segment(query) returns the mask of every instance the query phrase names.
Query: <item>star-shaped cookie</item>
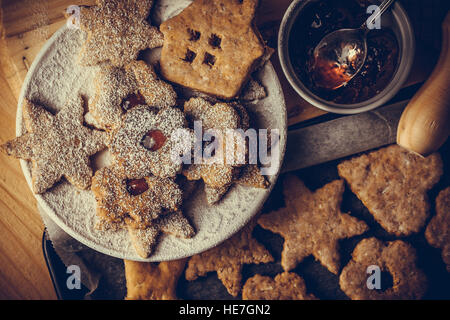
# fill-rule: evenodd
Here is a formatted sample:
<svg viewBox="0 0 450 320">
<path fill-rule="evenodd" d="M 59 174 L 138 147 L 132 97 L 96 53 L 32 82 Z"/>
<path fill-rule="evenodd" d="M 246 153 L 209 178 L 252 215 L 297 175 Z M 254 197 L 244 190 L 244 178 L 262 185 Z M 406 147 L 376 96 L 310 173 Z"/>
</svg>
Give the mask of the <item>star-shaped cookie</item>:
<svg viewBox="0 0 450 320">
<path fill-rule="evenodd" d="M 249 164 L 242 168 L 239 179 L 236 182 L 236 183 L 244 186 L 264 189 L 268 188 L 270 184 L 266 177 L 267 176 L 262 175 L 258 165 L 254 164 Z"/>
<path fill-rule="evenodd" d="M 185 273 L 186 279 L 190 281 L 196 279 L 200 276 L 204 276 L 209 272 L 216 271 L 219 278 L 232 296 L 237 296 L 241 289 L 241 282 L 242 276 L 241 271 L 244 264 L 255 264 L 272 262 L 273 258 L 269 252 L 251 236 L 255 223 L 251 222 L 235 235 L 220 245 L 205 252 L 195 255 L 190 259 Z"/>
<path fill-rule="evenodd" d="M 160 178 L 153 176 L 127 176 L 120 167 L 116 165 L 117 166 L 105 167 L 97 171 L 92 180 L 92 191 L 95 196 L 97 204 L 97 214 L 101 219 L 106 220 L 112 223 L 117 223 L 127 220 L 127 223 L 142 228 L 146 227 L 151 224 L 153 220 L 168 212 L 177 210 L 181 207 L 182 199 L 182 192 L 178 185 L 171 178 Z"/>
<path fill-rule="evenodd" d="M 181 260 L 166 261 L 158 263 L 138 262 L 136 261 L 124 260 L 127 293 L 126 300 L 177 300 L 176 289 L 178 280 L 184 269 L 187 259 L 179 259 Z"/>
<path fill-rule="evenodd" d="M 439 194 L 436 199 L 436 214 L 431 220 L 426 229 L 425 234 L 428 243 L 434 247 L 441 248 L 442 250 L 442 257 L 444 262 L 447 266 L 447 271 L 450 272 L 450 187 L 445 188 L 447 189 L 442 190 Z"/>
<path fill-rule="evenodd" d="M 1 146 L 6 153 L 14 157 L 32 161 L 32 188 L 35 193 L 39 194 L 44 192 L 51 187 L 64 176 L 70 183 L 81 189 L 90 187 L 93 171 L 90 166 L 89 157 L 105 148 L 106 134 L 83 126 L 84 116 L 83 100 L 80 95 L 77 99 L 68 101 L 63 109 L 55 115 L 28 100 L 24 101 L 22 110 L 25 125 L 28 132 L 23 135 L 12 140 Z"/>
<path fill-rule="evenodd" d="M 366 224 L 347 214 L 343 214 L 340 210 L 340 206 L 344 190 L 344 181 L 336 180 L 313 192 L 308 189 L 300 179 L 293 175 L 289 175 L 284 178 L 283 190 L 286 206 L 280 209 L 261 216 L 258 222 L 263 228 L 279 234 L 285 239 L 281 260 L 281 264 L 285 271 L 293 270 L 298 263 L 311 254 L 323 264 L 331 272 L 337 275 L 340 265 L 339 249 L 338 240 L 362 234 L 368 229 Z"/>
<path fill-rule="evenodd" d="M 262 175 L 257 165 L 253 164 L 250 164 L 243 167 L 239 171 L 239 177 L 232 182 L 234 183 L 248 187 L 259 188 L 264 189 L 268 188 L 270 184 L 265 176 Z M 226 185 L 222 187 L 216 187 L 218 188 L 211 187 L 206 184 L 205 183 L 204 188 L 207 202 L 211 205 L 215 204 L 221 200 L 223 196 L 227 193 L 231 186 L 232 185 Z"/>
<path fill-rule="evenodd" d="M 151 225 L 144 229 L 136 228 L 132 225 L 128 225 L 128 230 L 131 241 L 138 255 L 143 258 L 147 258 L 152 254 L 157 242 L 158 238 L 161 233 L 173 235 L 180 238 L 192 238 L 195 234 L 194 229 L 180 211 L 176 211 L 163 215 L 156 219 L 154 219 Z"/>
<path fill-rule="evenodd" d="M 111 135 L 109 146 L 113 159 L 119 163 L 124 169 L 127 175 L 142 177 L 151 174 L 162 178 L 173 177 L 182 170 L 183 164 L 181 160 L 176 158 L 180 152 L 179 146 L 183 143 L 191 144 L 191 137 L 190 132 L 186 127 L 186 121 L 184 113 L 180 110 L 176 108 L 166 108 L 158 110 L 145 106 L 137 106 L 124 114 L 122 124 Z M 182 135 L 180 139 L 180 132 L 188 133 L 188 139 L 184 140 Z"/>
<path fill-rule="evenodd" d="M 273 279 L 266 276 L 262 276 L 258 274 L 248 279 L 243 287 L 242 294 L 243 300 L 316 300 L 315 296 L 306 292 L 306 288 L 304 280 L 296 273 L 284 272 L 279 274 Z"/>
<path fill-rule="evenodd" d="M 107 65 L 99 70 L 94 79 L 95 93 L 90 102 L 89 111 L 92 116 L 95 120 L 95 125 L 100 128 L 110 130 L 120 125 L 122 116 L 125 112 L 137 105 L 145 105 L 154 107 L 158 109 L 175 106 L 177 96 L 171 85 L 159 79 L 158 78 L 152 66 L 141 60 L 131 62 L 123 68 Z"/>
<path fill-rule="evenodd" d="M 150 0 L 96 0 L 97 5 L 88 7 L 82 7 L 80 13 L 80 28 L 87 33 L 85 42 L 81 50 L 79 57 L 80 64 L 85 65 L 95 65 L 107 61 L 116 66 L 124 66 L 137 58 L 139 51 L 149 48 L 161 47 L 163 43 L 163 36 L 157 28 L 149 25 L 146 20 L 153 2 Z"/>
<path fill-rule="evenodd" d="M 437 152 L 425 158 L 412 153 L 397 145 L 393 145 L 343 162 L 338 165 L 338 173 L 349 185 L 351 189 L 365 205 L 369 211 L 385 230 L 398 236 L 406 236 L 420 231 L 429 215 L 429 206 L 427 192 L 438 182 L 443 171 L 443 164 L 440 156 Z"/>
<path fill-rule="evenodd" d="M 183 174 L 190 180 L 197 180 L 202 179 L 208 187 L 215 188 L 223 188 L 230 185 L 239 173 L 238 168 L 245 163 L 245 158 L 242 164 L 237 160 L 247 155 L 248 150 L 247 145 L 238 145 L 235 140 L 232 146 L 226 144 L 227 140 L 229 141 L 226 136 L 228 130 L 239 129 L 246 130 L 248 127 L 248 115 L 245 108 L 236 104 L 226 103 L 219 103 L 213 104 L 202 98 L 192 98 L 184 104 L 184 111 L 188 119 L 192 122 L 200 123 L 204 131 L 213 130 L 217 133 L 217 143 L 218 147 L 215 155 L 210 158 L 204 156 L 200 163 L 194 163 L 183 170 Z M 216 162 L 217 158 L 222 161 Z"/>
</svg>

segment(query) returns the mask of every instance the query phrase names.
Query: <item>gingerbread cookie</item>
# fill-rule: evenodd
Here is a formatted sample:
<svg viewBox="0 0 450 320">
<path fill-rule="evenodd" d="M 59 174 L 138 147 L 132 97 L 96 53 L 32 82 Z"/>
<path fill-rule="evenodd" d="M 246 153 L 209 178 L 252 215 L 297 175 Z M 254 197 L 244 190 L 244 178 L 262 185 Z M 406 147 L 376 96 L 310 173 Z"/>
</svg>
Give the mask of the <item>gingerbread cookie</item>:
<svg viewBox="0 0 450 320">
<path fill-rule="evenodd" d="M 428 243 L 434 247 L 442 249 L 442 257 L 444 262 L 447 266 L 447 271 L 450 272 L 450 187 L 445 188 L 447 189 L 442 190 L 439 194 L 436 199 L 436 214 L 431 220 L 426 229 L 425 234 Z"/>
<path fill-rule="evenodd" d="M 419 231 L 423 226 L 429 214 L 429 205 L 426 193 L 438 182 L 443 171 L 443 165 L 440 155 L 436 153 L 425 158 L 414 154 L 397 145 L 390 146 L 343 162 L 338 165 L 339 175 L 346 180 L 352 190 L 364 204 L 385 230 L 398 236 L 406 236 Z"/>
<path fill-rule="evenodd" d="M 206 159 L 203 156 L 202 163 L 194 163 L 186 168 L 182 173 L 190 180 L 197 180 L 202 179 L 208 187 L 215 188 L 221 188 L 230 185 L 239 173 L 238 167 L 243 166 L 238 161 L 240 158 L 239 152 L 243 153 L 244 163 L 247 152 L 247 144 L 239 145 L 235 142 L 232 146 L 226 144 L 226 136 L 227 130 L 238 129 L 242 129 L 248 127 L 248 116 L 244 108 L 240 105 L 227 103 L 220 103 L 212 104 L 202 98 L 192 98 L 184 104 L 184 111 L 188 119 L 192 122 L 196 121 L 200 122 L 204 131 L 209 130 L 215 130 L 221 138 L 217 137 L 217 145 L 221 145 L 221 154 L 215 154 L 214 158 Z M 214 161 L 218 158 L 221 159 L 221 163 Z"/>
<path fill-rule="evenodd" d="M 266 276 L 262 276 L 258 274 L 248 279 L 243 287 L 242 294 L 243 300 L 316 300 L 315 296 L 306 292 L 306 287 L 303 279 L 295 273 L 284 272 L 279 274 L 273 279 Z"/>
<path fill-rule="evenodd" d="M 160 178 L 152 176 L 130 176 L 117 167 L 104 167 L 96 172 L 92 181 L 92 190 L 95 196 L 97 203 L 97 214 L 101 219 L 109 221 L 113 223 L 119 223 L 123 221 L 138 228 L 145 228 L 152 224 L 152 221 L 161 215 L 171 211 L 176 211 L 181 207 L 182 199 L 182 192 L 177 184 L 171 178 Z"/>
<path fill-rule="evenodd" d="M 340 286 L 347 296 L 355 300 L 373 300 L 384 299 L 388 300 L 407 299 L 418 299 L 422 298 L 426 291 L 427 285 L 426 275 L 416 267 L 416 253 L 414 248 L 407 243 L 400 240 L 385 243 L 375 238 L 369 238 L 361 241 L 355 248 L 352 254 L 352 260 L 343 269 L 339 279 Z M 389 272 L 392 277 L 392 287 L 377 289 L 378 288 L 369 289 L 368 284 L 368 279 L 370 275 L 368 272 L 368 266 L 376 266 L 382 271 Z"/>
<path fill-rule="evenodd" d="M 253 79 L 250 79 L 247 84 L 246 84 L 242 90 L 239 100 L 244 101 L 251 101 L 260 100 L 266 97 L 267 95 L 265 88 L 258 82 Z"/>
<path fill-rule="evenodd" d="M 218 203 L 222 198 L 228 191 L 230 187 L 230 185 L 226 185 L 218 188 L 211 187 L 205 184 L 204 187 L 206 198 L 208 204 L 211 205 Z"/>
<path fill-rule="evenodd" d="M 96 0 L 97 5 L 88 7 L 81 7 L 79 20 L 81 29 L 86 32 L 86 39 L 79 56 L 79 62 L 83 65 L 94 65 L 108 61 L 113 65 L 121 67 L 138 58 L 139 51 L 149 48 L 161 47 L 163 43 L 163 36 L 156 27 L 150 26 L 146 19 L 154 1 L 148 0 Z"/>
<path fill-rule="evenodd" d="M 165 38 L 160 61 L 162 75 L 167 79 L 183 86 L 228 99 L 236 97 L 260 58 L 264 55 L 265 47 L 260 35 L 254 27 L 253 20 L 258 0 L 230 1 L 208 0 L 196 0 L 178 15 L 162 23 L 160 28 Z"/>
<path fill-rule="evenodd" d="M 152 222 L 148 227 L 144 229 L 136 228 L 131 225 L 128 226 L 128 230 L 131 241 L 138 255 L 143 258 L 148 258 L 152 253 L 157 243 L 159 237 L 161 233 L 173 235 L 180 238 L 192 238 L 195 234 L 194 229 L 189 222 L 180 211 L 165 214 L 154 220 Z"/>
<path fill-rule="evenodd" d="M 241 173 L 239 179 L 235 182 L 238 184 L 250 187 L 257 188 L 265 189 L 269 187 L 269 183 L 266 177 L 267 176 L 262 175 L 258 165 L 254 164 L 250 164 L 248 165 L 247 165 L 241 169 Z"/>
<path fill-rule="evenodd" d="M 340 206 L 344 190 L 344 183 L 341 179 L 334 181 L 312 193 L 297 176 L 287 175 L 283 182 L 283 191 L 286 207 L 261 216 L 257 222 L 264 228 L 279 234 L 285 239 L 282 253 L 281 264 L 285 271 L 291 271 L 298 263 L 311 254 L 317 259 L 332 273 L 338 274 L 340 264 L 339 247 L 338 240 L 355 236 L 364 233 L 368 228 L 365 223 L 347 214 L 343 214 L 340 210 Z"/>
<path fill-rule="evenodd" d="M 178 140 L 177 135 L 180 129 L 185 129 L 187 124 L 183 112 L 175 108 L 166 108 L 159 111 L 146 106 L 139 106 L 130 110 L 124 115 L 122 125 L 112 133 L 112 137 L 109 148 L 114 160 L 118 162 L 124 169 L 127 176 L 135 176 L 142 177 L 151 174 L 160 177 L 173 177 L 182 170 L 182 161 L 177 161 L 174 157 L 178 151 Z M 191 139 L 187 143 L 191 144 Z"/>
<path fill-rule="evenodd" d="M 185 201 L 189 199 L 196 190 L 198 186 L 198 181 L 194 180 L 188 180 L 185 176 L 181 175 L 177 175 L 175 182 L 179 185 L 181 190 L 183 190 L 183 201 Z"/>
<path fill-rule="evenodd" d="M 219 164 L 192 164 L 183 169 L 182 173 L 190 180 L 198 180 L 202 179 L 206 186 L 217 189 L 229 187 L 232 183 L 239 175 L 240 170 L 236 167 Z"/>
<path fill-rule="evenodd" d="M 245 166 L 238 170 L 240 174 L 236 174 L 238 177 L 232 182 L 234 183 L 248 187 L 267 189 L 270 184 L 265 176 L 262 175 L 257 165 L 252 165 L 250 164 Z M 222 187 L 215 188 L 209 186 L 205 184 L 204 188 L 208 204 L 212 205 L 215 204 L 221 200 L 223 196 L 227 193 L 231 186 L 232 185 L 226 185 Z"/>
<path fill-rule="evenodd" d="M 14 139 L 1 146 L 2 150 L 14 157 L 32 161 L 32 188 L 35 193 L 39 194 L 44 192 L 51 187 L 64 176 L 70 183 L 81 189 L 90 187 L 93 171 L 90 166 L 89 157 L 105 148 L 106 137 L 105 133 L 83 126 L 84 116 L 83 99 L 79 96 L 76 100 L 67 102 L 64 108 L 54 116 L 42 107 L 35 104 L 25 99 L 22 110 L 25 124 L 28 133 Z"/>
<path fill-rule="evenodd" d="M 179 259 L 181 260 L 166 261 L 158 263 L 138 262 L 136 261 L 124 260 L 126 284 L 127 288 L 127 293 L 126 300 L 177 300 L 176 289 L 178 280 L 184 269 L 187 259 Z"/>
<path fill-rule="evenodd" d="M 171 85 L 161 80 L 159 80 L 152 66 L 142 61 L 134 61 L 122 68 L 108 65 L 100 69 L 94 80 L 94 84 L 96 89 L 95 94 L 90 102 L 89 112 L 95 120 L 96 126 L 103 129 L 113 129 L 120 125 L 123 113 L 137 105 L 145 105 L 155 107 L 159 109 L 174 106 L 176 103 L 177 96 Z"/>
<path fill-rule="evenodd" d="M 200 276 L 204 276 L 209 272 L 216 271 L 219 278 L 232 296 L 237 296 L 241 289 L 241 281 L 242 277 L 241 272 L 243 264 L 262 263 L 272 262 L 273 258 L 267 250 L 251 236 L 255 223 L 251 222 L 235 235 L 218 246 L 205 252 L 195 255 L 190 259 L 185 273 L 186 279 L 190 281 L 196 279 Z"/>
</svg>

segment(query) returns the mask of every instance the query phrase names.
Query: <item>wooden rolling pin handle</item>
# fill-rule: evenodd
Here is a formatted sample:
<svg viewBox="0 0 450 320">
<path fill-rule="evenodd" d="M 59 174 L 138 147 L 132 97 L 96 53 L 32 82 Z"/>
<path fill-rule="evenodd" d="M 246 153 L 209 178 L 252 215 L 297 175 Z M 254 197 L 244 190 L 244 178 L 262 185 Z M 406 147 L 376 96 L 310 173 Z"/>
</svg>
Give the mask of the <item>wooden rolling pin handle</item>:
<svg viewBox="0 0 450 320">
<path fill-rule="evenodd" d="M 443 31 L 443 36 L 441 54 L 437 64 L 430 77 L 412 99 L 403 112 L 398 126 L 397 137 L 397 143 L 401 146 L 421 155 L 426 156 L 436 151 L 444 144 L 450 133 L 450 26 L 450 13 L 448 13 L 442 25 Z"/>
</svg>

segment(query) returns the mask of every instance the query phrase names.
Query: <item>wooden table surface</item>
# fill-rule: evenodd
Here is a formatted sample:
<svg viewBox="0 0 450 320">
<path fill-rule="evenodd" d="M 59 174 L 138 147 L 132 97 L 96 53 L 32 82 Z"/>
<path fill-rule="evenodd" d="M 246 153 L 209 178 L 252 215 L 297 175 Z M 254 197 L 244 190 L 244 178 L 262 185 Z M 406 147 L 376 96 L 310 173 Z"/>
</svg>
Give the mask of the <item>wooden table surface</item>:
<svg viewBox="0 0 450 320">
<path fill-rule="evenodd" d="M 43 224 L 37 211 L 35 199 L 24 178 L 18 161 L 1 153 L 0 158 L 0 233 L 2 238 L 0 242 L 0 299 L 52 299 L 56 298 L 54 291 L 44 259 L 41 246 L 41 241 L 43 230 Z M 15 136 L 15 118 L 17 103 L 17 98 L 9 86 L 4 72 L 0 70 L 0 116 L 1 120 L 0 141 L 4 142 Z M 4 61 L 0 55 L 0 63 Z"/>
<path fill-rule="evenodd" d="M 20 168 L 19 161 L 0 153 L 0 233 L 3 237 L 0 241 L 0 299 L 55 299 L 56 297 L 42 252 L 41 241 L 44 226 L 37 210 L 35 199 L 27 184 Z M 94 0 L 0 0 L 0 61 L 0 144 L 15 137 L 15 122 L 17 102 L 21 86 L 30 65 L 44 43 L 64 22 L 62 13 L 69 4 L 92 4 Z M 324 112 L 309 105 L 292 90 L 283 75 L 279 75 L 285 94 L 289 115 L 289 123 L 294 124 L 323 114 Z M 259 10 L 258 25 L 263 28 L 274 23 L 278 23 L 291 0 L 264 0 Z M 430 66 L 419 61 L 415 63 L 416 67 L 407 83 L 416 83 L 422 81 L 430 71 Z M 275 68 L 279 70 L 278 57 L 272 58 Z"/>
</svg>

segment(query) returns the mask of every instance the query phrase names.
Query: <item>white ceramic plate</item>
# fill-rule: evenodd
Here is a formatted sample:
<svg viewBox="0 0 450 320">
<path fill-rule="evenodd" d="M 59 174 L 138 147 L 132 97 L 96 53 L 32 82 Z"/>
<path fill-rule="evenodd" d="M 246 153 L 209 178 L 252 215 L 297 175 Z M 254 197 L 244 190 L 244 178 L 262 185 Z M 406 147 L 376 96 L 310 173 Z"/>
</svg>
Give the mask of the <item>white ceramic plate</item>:
<svg viewBox="0 0 450 320">
<path fill-rule="evenodd" d="M 279 129 L 280 135 L 280 161 L 275 164 L 276 174 L 268 177 L 272 186 L 267 190 L 234 185 L 218 205 L 210 206 L 206 203 L 203 188 L 198 188 L 185 205 L 184 213 L 192 223 L 197 233 L 192 239 L 180 239 L 167 235 L 161 237 L 153 255 L 145 261 L 162 261 L 183 258 L 206 250 L 227 239 L 247 223 L 261 208 L 277 179 L 283 158 L 286 142 L 286 112 L 283 94 L 276 74 L 269 61 L 256 75 L 268 92 L 267 98 L 247 105 L 259 128 Z M 70 29 L 64 26 L 54 34 L 44 46 L 33 63 L 24 82 L 19 99 L 16 121 L 16 133 L 19 137 L 25 130 L 22 121 L 22 106 L 24 98 L 43 105 L 53 112 L 60 110 L 68 98 L 81 94 L 88 99 L 93 93 L 92 82 L 93 74 L 99 67 L 81 67 L 77 65 L 76 60 L 84 35 L 83 31 Z M 35 196 L 38 202 L 53 221 L 73 238 L 94 249 L 105 254 L 124 259 L 144 261 L 135 252 L 125 230 L 115 231 L 100 231 L 94 228 L 96 221 L 95 209 L 96 205 L 94 197 L 90 190 L 79 190 L 64 180 L 43 194 Z M 189 3 L 189 1 L 161 1 L 154 10 L 158 16 L 154 21 L 158 23 L 177 13 Z M 31 186 L 31 162 L 21 160 L 22 169 L 29 185 Z"/>
</svg>

